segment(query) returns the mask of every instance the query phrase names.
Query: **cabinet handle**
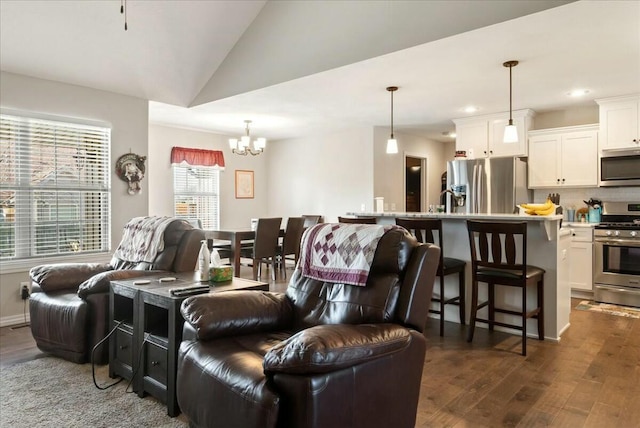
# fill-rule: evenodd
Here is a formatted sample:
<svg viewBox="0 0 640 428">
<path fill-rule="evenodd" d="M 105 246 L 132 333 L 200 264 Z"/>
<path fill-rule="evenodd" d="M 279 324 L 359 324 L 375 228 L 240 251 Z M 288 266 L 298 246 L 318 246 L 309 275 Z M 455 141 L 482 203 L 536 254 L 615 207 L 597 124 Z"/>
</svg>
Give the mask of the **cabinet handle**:
<svg viewBox="0 0 640 428">
<path fill-rule="evenodd" d="M 129 347 L 125 345 L 120 345 L 119 348 L 121 350 L 127 349 Z"/>
<path fill-rule="evenodd" d="M 565 181 L 564 177 L 562 180 L 563 184 Z"/>
<path fill-rule="evenodd" d="M 486 149 L 485 151 L 482 152 L 486 155 L 487 153 Z"/>
<path fill-rule="evenodd" d="M 560 183 L 560 179 L 558 177 L 557 181 L 558 185 Z"/>
<path fill-rule="evenodd" d="M 493 152 L 494 151 L 490 150 L 490 154 L 493 154 Z"/>
<path fill-rule="evenodd" d="M 160 363 L 157 361 L 151 361 L 151 365 L 154 366 L 158 366 Z"/>
</svg>

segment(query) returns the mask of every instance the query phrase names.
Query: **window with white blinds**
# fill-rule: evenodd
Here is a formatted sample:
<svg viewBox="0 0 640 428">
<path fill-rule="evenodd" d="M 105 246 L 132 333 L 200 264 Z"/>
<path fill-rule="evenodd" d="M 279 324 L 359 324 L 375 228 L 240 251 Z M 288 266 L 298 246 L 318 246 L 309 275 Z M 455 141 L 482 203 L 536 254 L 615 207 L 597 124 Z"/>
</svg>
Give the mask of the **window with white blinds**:
<svg viewBox="0 0 640 428">
<path fill-rule="evenodd" d="M 106 128 L 11 115 L 0 114 L 0 260 L 16 260 L 83 253 L 109 251 L 110 213 L 110 178 L 109 169 L 110 129 Z"/>
<path fill-rule="evenodd" d="M 179 218 L 192 219 L 200 219 L 203 229 L 219 230 L 219 182 L 220 168 L 208 166 L 192 166 L 183 162 L 179 164 L 173 164 L 174 190 L 174 215 Z"/>
</svg>

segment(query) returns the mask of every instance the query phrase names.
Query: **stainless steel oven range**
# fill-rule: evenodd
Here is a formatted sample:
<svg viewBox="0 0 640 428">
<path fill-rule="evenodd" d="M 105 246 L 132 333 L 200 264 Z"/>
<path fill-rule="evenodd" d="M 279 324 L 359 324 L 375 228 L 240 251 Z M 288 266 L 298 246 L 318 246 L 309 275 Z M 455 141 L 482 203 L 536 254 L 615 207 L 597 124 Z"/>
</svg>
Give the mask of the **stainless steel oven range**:
<svg viewBox="0 0 640 428">
<path fill-rule="evenodd" d="M 640 202 L 629 203 L 615 202 L 604 202 L 601 223 L 595 226 L 594 235 L 594 301 L 640 307 Z"/>
</svg>

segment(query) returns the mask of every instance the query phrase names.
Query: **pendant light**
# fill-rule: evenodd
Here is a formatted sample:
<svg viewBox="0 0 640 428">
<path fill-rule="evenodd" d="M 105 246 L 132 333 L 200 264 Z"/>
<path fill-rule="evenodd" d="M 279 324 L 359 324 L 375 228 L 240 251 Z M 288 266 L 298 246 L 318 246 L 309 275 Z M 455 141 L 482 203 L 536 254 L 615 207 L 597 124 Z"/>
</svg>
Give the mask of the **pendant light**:
<svg viewBox="0 0 640 428">
<path fill-rule="evenodd" d="M 508 124 L 505 128 L 503 142 L 506 143 L 518 143 L 518 138 L 517 127 L 513 124 L 512 113 L 512 68 L 518 65 L 519 61 L 512 60 L 512 61 L 503 62 L 503 66 L 509 68 L 509 96 L 510 100 L 509 115 L 509 120 Z"/>
<path fill-rule="evenodd" d="M 391 130 L 390 137 L 387 142 L 386 153 L 389 154 L 394 154 L 398 153 L 397 141 L 394 137 L 393 126 L 393 93 L 398 90 L 398 87 L 390 86 L 385 89 L 391 93 Z"/>
</svg>

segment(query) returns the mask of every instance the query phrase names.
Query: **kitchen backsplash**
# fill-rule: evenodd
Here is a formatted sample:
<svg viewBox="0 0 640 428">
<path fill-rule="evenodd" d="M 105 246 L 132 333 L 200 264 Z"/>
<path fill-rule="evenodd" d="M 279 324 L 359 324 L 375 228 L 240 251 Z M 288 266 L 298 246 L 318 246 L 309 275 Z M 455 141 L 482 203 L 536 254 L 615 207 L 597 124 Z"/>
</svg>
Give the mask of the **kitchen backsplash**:
<svg viewBox="0 0 640 428">
<path fill-rule="evenodd" d="M 560 193 L 560 205 L 564 207 L 568 207 L 572 205 L 576 208 L 587 207 L 583 201 L 587 201 L 591 198 L 602 200 L 604 202 L 615 202 L 640 201 L 640 186 L 634 186 L 632 187 L 615 187 L 607 188 L 603 187 L 593 188 L 586 188 L 538 189 L 534 190 L 534 203 L 541 203 L 545 201 L 549 193 Z"/>
</svg>

